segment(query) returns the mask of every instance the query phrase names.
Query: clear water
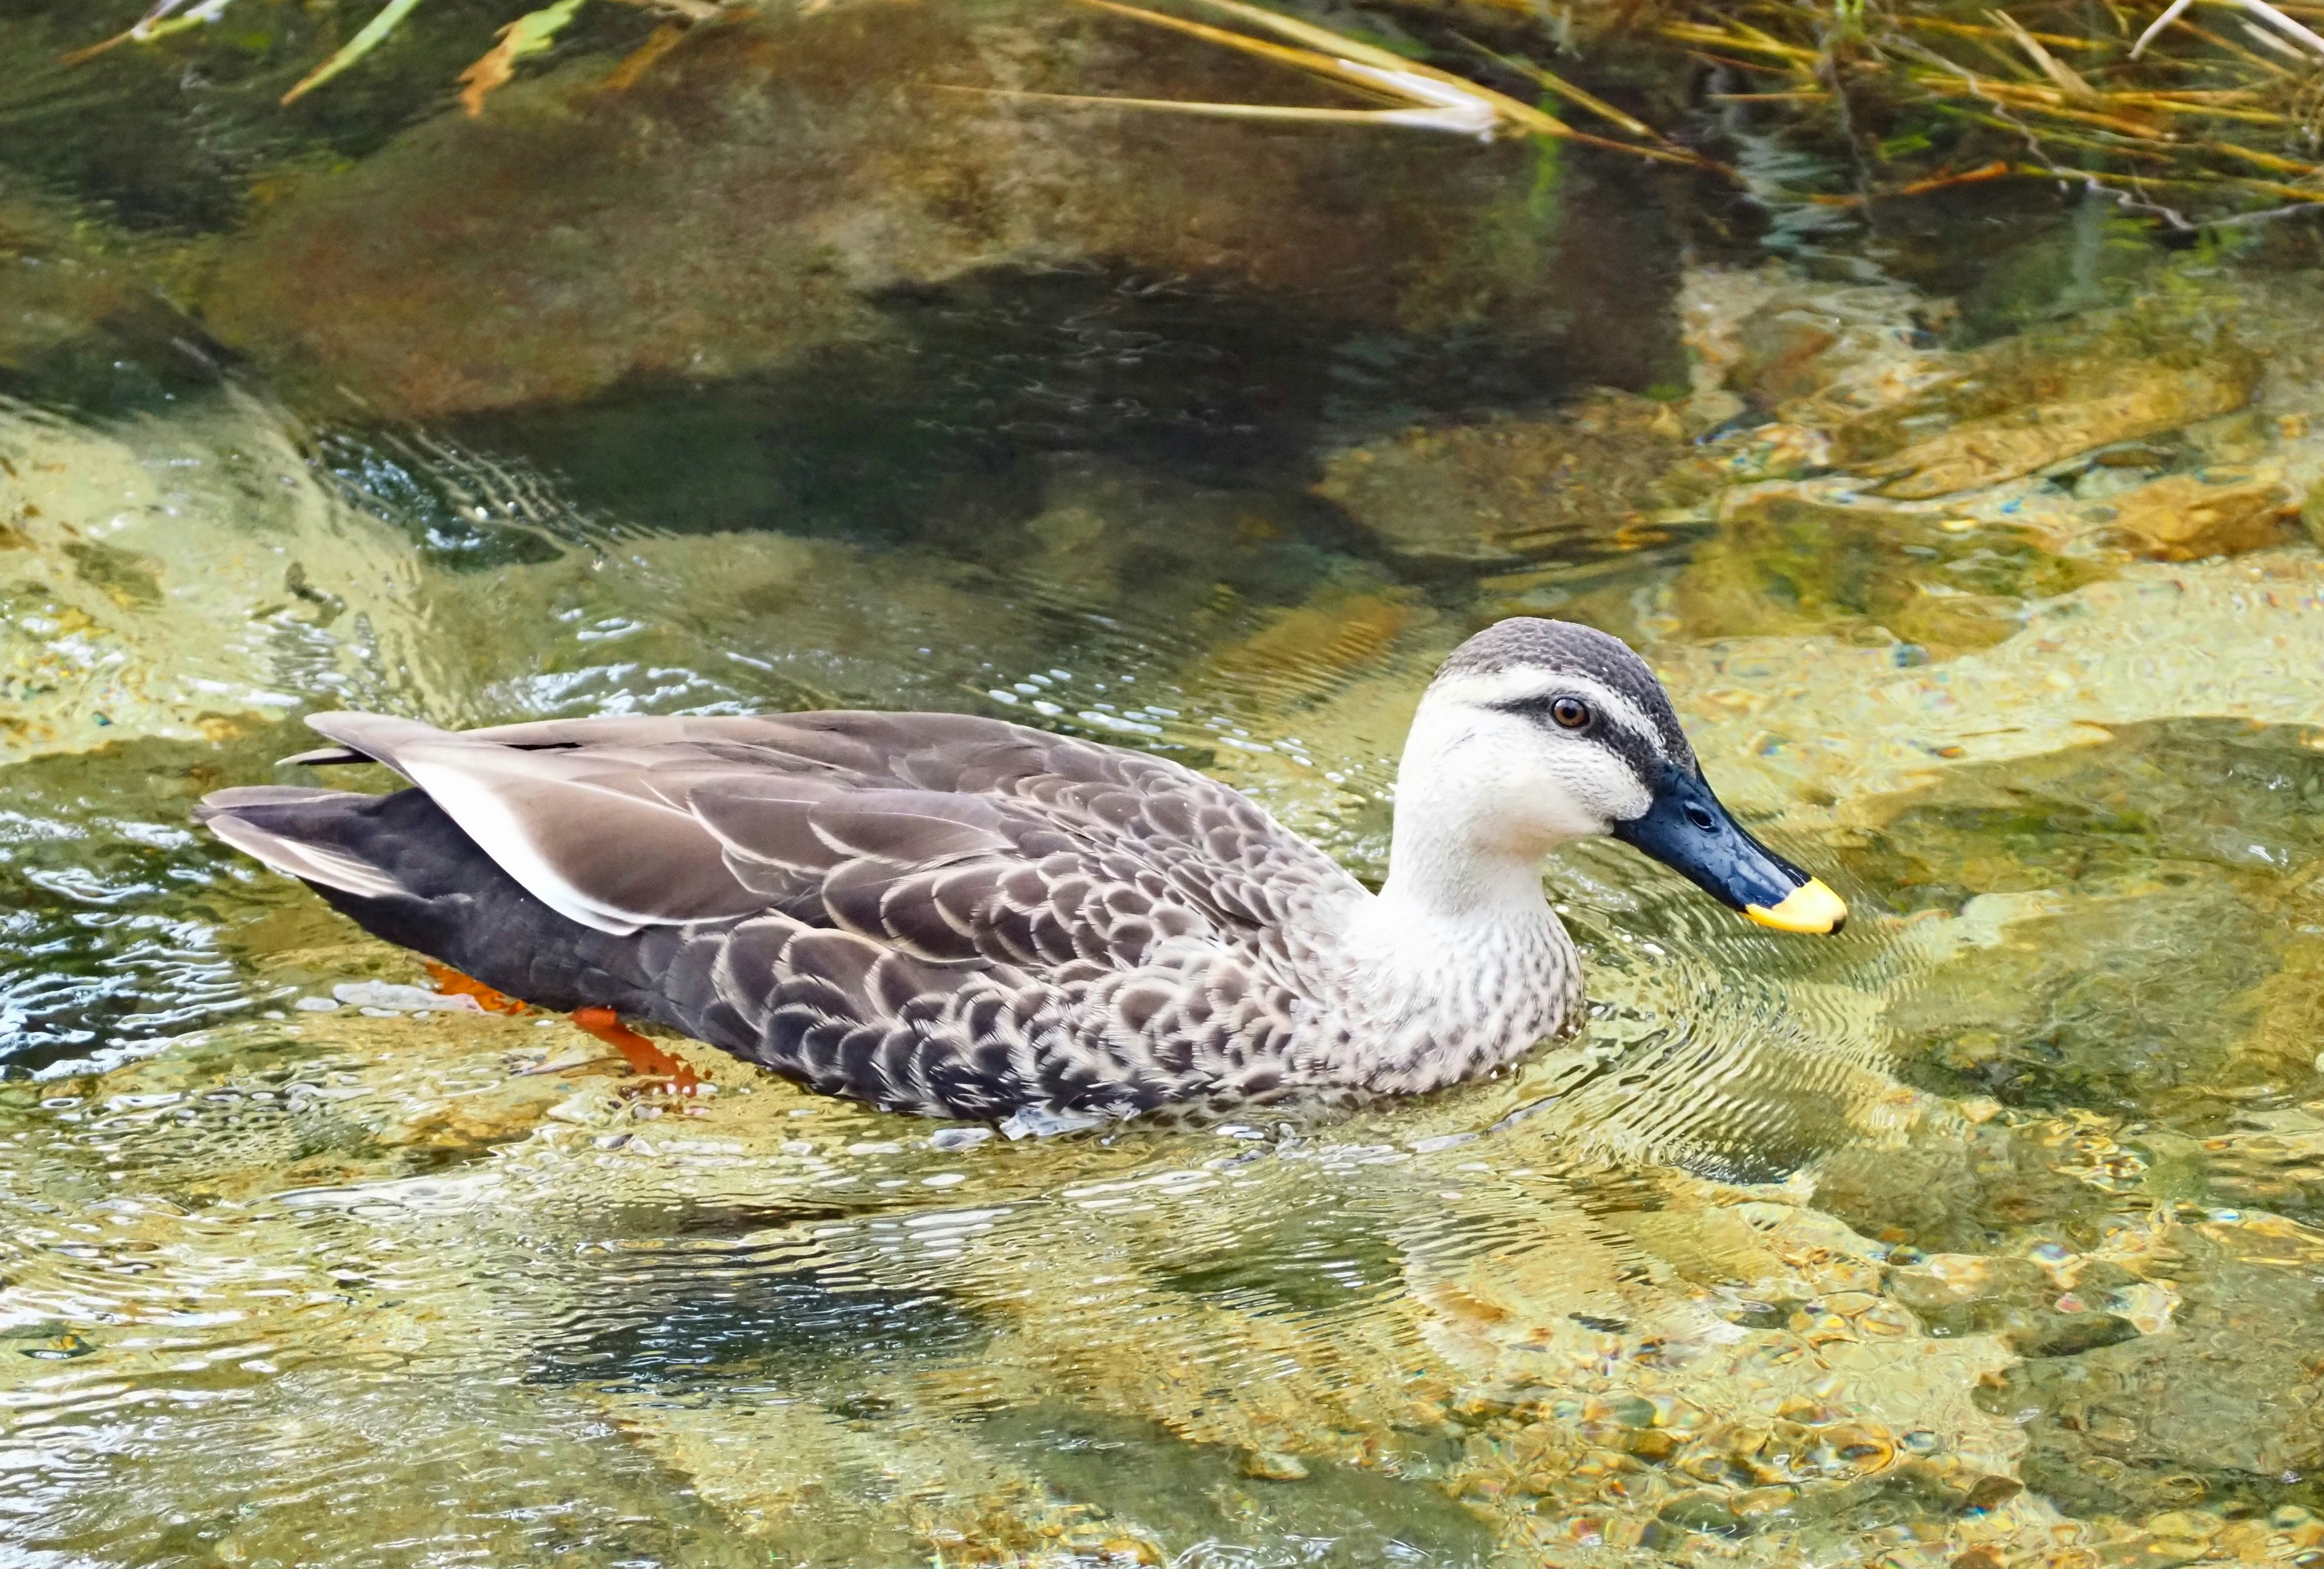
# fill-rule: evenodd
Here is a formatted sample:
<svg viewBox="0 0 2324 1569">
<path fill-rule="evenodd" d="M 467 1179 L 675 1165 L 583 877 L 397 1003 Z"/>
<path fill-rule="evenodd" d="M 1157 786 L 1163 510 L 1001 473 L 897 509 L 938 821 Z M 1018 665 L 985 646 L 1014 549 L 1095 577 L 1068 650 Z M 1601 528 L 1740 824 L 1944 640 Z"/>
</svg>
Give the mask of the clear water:
<svg viewBox="0 0 2324 1569">
<path fill-rule="evenodd" d="M 0 1564 L 1939 1564 L 2318 1563 L 2324 1542 L 2324 560 L 2296 515 L 2324 468 L 2324 346 L 2310 228 L 2172 248 L 2052 190 L 1972 189 L 1873 224 L 1579 152 L 1355 130 L 960 106 L 912 83 L 1330 101 L 1194 43 L 1017 7 L 845 5 L 707 27 L 640 66 L 656 17 L 593 13 L 472 122 L 447 94 L 503 15 L 451 5 L 293 111 L 273 104 L 352 21 L 246 0 L 199 40 L 56 62 L 135 17 L 21 3 L 0 12 Z M 693 1104 L 638 1094 L 561 1021 L 320 1004 L 350 983 L 420 982 L 416 965 L 189 828 L 190 802 L 302 746 L 301 712 L 363 706 L 462 725 L 563 715 L 867 706 L 972 709 L 1165 751 L 1232 780 L 1376 878 L 1404 718 L 1438 657 L 1475 626 L 1522 612 L 1591 620 L 1650 654 L 1723 794 L 1858 912 L 1831 943 L 1751 928 L 1618 846 L 1561 854 L 1550 883 L 1591 965 L 1591 1029 L 1497 1082 L 1337 1121 L 1010 1140 L 839 1105 L 699 1054 L 719 1093 Z M 1819 149 L 1756 142 L 1750 168 L 1811 167 Z M 1425 13 L 1367 22 L 1428 42 Z"/>
</svg>

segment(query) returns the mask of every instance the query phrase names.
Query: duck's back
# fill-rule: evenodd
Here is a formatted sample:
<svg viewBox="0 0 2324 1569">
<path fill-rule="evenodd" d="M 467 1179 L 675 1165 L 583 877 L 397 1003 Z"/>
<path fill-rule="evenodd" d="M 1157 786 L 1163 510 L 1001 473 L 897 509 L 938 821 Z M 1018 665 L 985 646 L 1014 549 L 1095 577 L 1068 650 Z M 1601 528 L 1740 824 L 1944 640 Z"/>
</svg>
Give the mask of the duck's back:
<svg viewBox="0 0 2324 1569">
<path fill-rule="evenodd" d="M 269 786 L 212 795 L 201 814 L 228 841 L 306 881 L 368 930 L 439 959 L 507 993 L 551 1009 L 604 1007 L 671 1026 L 822 1090 L 923 1113 L 991 1118 L 1027 1106 L 1120 1112 L 1197 1096 L 1263 1094 L 1283 1078 L 1301 1023 L 1302 943 L 1323 908 L 1364 894 L 1339 867 L 1233 790 L 1161 759 L 964 715 L 832 712 L 753 718 L 595 719 L 455 733 L 375 715 L 319 715 L 311 725 L 339 744 L 303 761 L 387 762 L 416 788 L 383 797 Z"/>
</svg>

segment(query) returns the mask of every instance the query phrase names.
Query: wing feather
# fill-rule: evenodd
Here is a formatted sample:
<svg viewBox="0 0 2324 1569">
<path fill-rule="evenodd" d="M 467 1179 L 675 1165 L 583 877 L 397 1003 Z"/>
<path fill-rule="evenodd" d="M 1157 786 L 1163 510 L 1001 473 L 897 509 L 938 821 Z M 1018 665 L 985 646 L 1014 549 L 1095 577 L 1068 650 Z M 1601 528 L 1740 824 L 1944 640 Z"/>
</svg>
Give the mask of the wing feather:
<svg viewBox="0 0 2324 1569">
<path fill-rule="evenodd" d="M 1127 1106 L 1160 1094 L 1163 1079 L 1216 1075 L 1243 1045 L 1233 1025 L 1273 1014 L 1275 981 L 1239 968 L 1301 900 L 1360 891 L 1334 863 L 1230 789 L 1164 760 L 965 715 L 837 713 L 745 718 L 600 718 L 449 733 L 411 721 L 357 714 L 318 715 L 313 725 L 337 745 L 316 759 L 373 758 L 401 771 L 517 881 L 559 913 L 604 933 L 650 935 L 657 990 L 684 1001 L 687 1025 L 819 1086 L 925 1110 L 1089 1095 Z M 310 848 L 257 845 L 252 850 L 310 880 L 349 888 L 364 869 L 323 865 Z"/>
<path fill-rule="evenodd" d="M 528 752 L 454 739 L 400 747 L 396 765 L 525 890 L 569 918 L 614 935 L 628 935 L 649 924 L 733 918 L 756 912 L 765 902 L 726 870 L 722 845 L 695 816 L 635 782 L 634 771 L 606 761 L 561 752 Z"/>
</svg>

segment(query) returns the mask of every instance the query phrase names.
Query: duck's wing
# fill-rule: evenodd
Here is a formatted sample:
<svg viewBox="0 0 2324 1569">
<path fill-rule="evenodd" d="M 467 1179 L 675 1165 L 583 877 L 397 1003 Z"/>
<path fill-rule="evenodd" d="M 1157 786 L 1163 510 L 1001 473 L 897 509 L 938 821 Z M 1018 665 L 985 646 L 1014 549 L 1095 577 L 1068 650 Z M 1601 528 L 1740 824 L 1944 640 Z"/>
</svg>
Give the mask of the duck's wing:
<svg viewBox="0 0 2324 1569">
<path fill-rule="evenodd" d="M 380 761 L 410 779 L 525 890 L 568 918 L 611 934 L 778 911 L 803 924 L 847 931 L 935 964 L 1140 965 L 1164 939 L 1193 934 L 1232 939 L 1274 927 L 1296 902 L 1353 884 L 1334 863 L 1232 789 L 1161 759 L 966 715 L 822 713 L 761 718 L 604 719 L 454 733 L 378 715 L 324 714 L 309 722 L 348 752 Z"/>
</svg>

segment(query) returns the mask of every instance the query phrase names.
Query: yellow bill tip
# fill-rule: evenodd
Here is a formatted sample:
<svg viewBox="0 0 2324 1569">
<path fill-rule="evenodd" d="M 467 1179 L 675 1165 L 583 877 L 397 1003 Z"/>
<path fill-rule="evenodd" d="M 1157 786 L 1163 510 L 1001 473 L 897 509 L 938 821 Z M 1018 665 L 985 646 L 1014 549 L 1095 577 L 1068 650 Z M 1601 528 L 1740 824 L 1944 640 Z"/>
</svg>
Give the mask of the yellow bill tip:
<svg viewBox="0 0 2324 1569">
<path fill-rule="evenodd" d="M 1849 914 L 1844 901 L 1819 879 L 1812 878 L 1773 907 L 1748 905 L 1744 913 L 1757 923 L 1781 931 L 1822 935 L 1839 932 Z"/>
</svg>

